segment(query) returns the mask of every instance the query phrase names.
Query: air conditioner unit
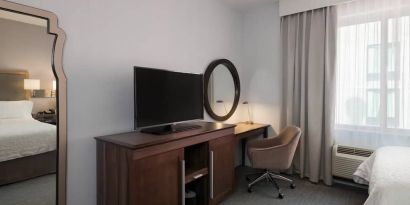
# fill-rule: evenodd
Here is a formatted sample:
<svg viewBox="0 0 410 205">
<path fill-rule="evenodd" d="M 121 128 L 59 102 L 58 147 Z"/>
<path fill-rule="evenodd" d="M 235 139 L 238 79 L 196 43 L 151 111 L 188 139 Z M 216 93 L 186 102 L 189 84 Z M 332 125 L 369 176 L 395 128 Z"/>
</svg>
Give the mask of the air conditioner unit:
<svg viewBox="0 0 410 205">
<path fill-rule="evenodd" d="M 374 152 L 374 150 L 367 149 L 355 147 L 340 145 L 335 145 L 333 146 L 332 157 L 332 172 L 333 176 L 342 177 L 342 178 L 351 179 L 353 174 L 356 170 L 358 166 Z"/>
</svg>

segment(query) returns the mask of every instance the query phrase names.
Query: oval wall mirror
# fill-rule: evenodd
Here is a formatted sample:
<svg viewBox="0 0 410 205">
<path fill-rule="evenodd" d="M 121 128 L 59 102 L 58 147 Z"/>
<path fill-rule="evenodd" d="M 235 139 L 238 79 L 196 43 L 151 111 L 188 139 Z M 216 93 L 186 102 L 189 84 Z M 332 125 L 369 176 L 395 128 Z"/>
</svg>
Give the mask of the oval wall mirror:
<svg viewBox="0 0 410 205">
<path fill-rule="evenodd" d="M 64 31 L 57 26 L 57 18 L 53 13 L 27 6 L 6 1 L 0 0 L 0 110 L 0 204 L 27 204 L 62 205 L 66 204 L 66 139 L 67 135 L 66 112 L 66 80 L 62 66 L 62 57 L 65 38 Z"/>
<path fill-rule="evenodd" d="M 204 90 L 205 88 L 204 97 L 204 105 L 207 112 L 213 119 L 220 121 L 224 121 L 230 118 L 234 113 L 238 105 L 239 100 L 240 96 L 240 82 L 238 73 L 233 63 L 226 59 L 220 59 L 212 62 L 207 68 L 204 75 Z"/>
</svg>

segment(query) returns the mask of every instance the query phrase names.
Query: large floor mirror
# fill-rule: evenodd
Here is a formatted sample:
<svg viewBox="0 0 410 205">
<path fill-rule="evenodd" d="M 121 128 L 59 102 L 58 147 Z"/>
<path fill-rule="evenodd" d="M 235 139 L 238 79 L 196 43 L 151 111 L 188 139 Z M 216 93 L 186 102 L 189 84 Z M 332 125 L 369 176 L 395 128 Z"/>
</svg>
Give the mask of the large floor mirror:
<svg viewBox="0 0 410 205">
<path fill-rule="evenodd" d="M 53 13 L 38 9 L 6 1 L 0 0 L 0 205 L 27 205 L 31 204 L 42 205 L 60 205 L 66 203 L 66 89 L 66 81 L 62 66 L 62 54 L 65 37 L 64 33 L 57 25 L 57 18 Z"/>
</svg>

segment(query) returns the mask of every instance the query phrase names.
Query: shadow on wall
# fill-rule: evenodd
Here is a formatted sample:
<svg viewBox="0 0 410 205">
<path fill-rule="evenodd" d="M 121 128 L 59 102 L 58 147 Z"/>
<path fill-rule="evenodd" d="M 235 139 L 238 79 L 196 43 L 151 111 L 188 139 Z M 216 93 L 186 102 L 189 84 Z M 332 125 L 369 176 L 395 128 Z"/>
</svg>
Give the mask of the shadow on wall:
<svg viewBox="0 0 410 205">
<path fill-rule="evenodd" d="M 282 77 L 275 73 L 274 68 L 270 69 L 255 69 L 252 76 L 249 76 L 250 81 L 249 86 L 249 97 L 250 107 L 253 119 L 254 122 L 267 124 L 271 124 L 273 129 L 271 133 L 276 133 L 280 131 L 280 117 L 282 88 L 281 83 L 282 83 L 281 78 Z"/>
</svg>

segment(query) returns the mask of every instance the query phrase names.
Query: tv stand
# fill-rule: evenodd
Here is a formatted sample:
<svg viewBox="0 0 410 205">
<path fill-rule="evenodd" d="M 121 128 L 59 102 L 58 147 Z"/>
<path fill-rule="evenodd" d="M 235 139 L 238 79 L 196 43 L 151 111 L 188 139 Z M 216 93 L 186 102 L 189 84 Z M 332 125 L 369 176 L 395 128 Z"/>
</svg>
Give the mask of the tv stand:
<svg viewBox="0 0 410 205">
<path fill-rule="evenodd" d="M 97 137 L 97 201 L 98 205 L 155 205 L 159 204 L 170 205 L 184 205 L 186 189 L 196 193 L 195 201 L 197 205 L 218 205 L 234 190 L 235 178 L 235 147 L 236 142 L 233 125 L 210 122 L 191 122 L 195 125 L 201 125 L 200 129 L 158 136 L 135 131 L 126 133 Z"/>
<path fill-rule="evenodd" d="M 163 135 L 181 132 L 190 130 L 199 129 L 203 126 L 200 125 L 191 123 L 177 123 L 179 124 L 175 124 L 160 126 L 153 127 L 141 129 L 140 132 L 143 133 L 158 135 Z"/>
</svg>

